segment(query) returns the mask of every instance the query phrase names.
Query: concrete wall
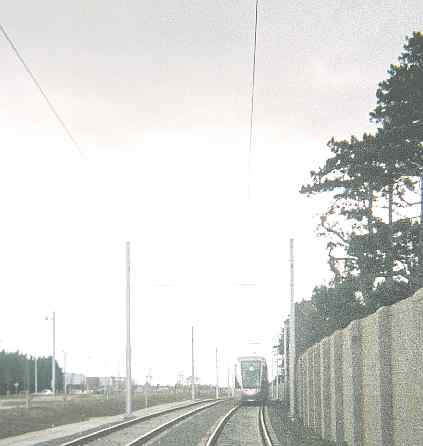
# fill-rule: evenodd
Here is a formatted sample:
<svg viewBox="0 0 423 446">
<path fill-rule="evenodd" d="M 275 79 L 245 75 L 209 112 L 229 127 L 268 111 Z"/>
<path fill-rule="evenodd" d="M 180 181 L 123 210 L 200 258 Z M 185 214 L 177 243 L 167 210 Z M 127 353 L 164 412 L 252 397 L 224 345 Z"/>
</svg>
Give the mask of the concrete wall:
<svg viewBox="0 0 423 446">
<path fill-rule="evenodd" d="M 298 415 L 302 422 L 324 438 L 334 441 L 339 445 L 346 443 L 351 446 L 423 446 L 423 288 L 413 296 L 389 307 L 383 307 L 367 318 L 353 322 L 343 330 L 339 330 L 304 352 L 297 361 L 297 401 Z"/>
<path fill-rule="evenodd" d="M 321 418 L 321 427 L 320 436 L 327 438 L 331 438 L 331 384 L 330 361 L 330 342 L 329 338 L 325 338 L 320 344 L 320 381 L 321 387 L 320 396 L 321 410 L 320 408 Z"/>
<path fill-rule="evenodd" d="M 419 294 L 408 300 L 400 302 L 392 313 L 392 330 L 391 339 L 392 343 L 391 356 L 392 391 L 393 433 L 393 444 L 423 445 L 423 362 L 422 354 L 423 344 L 423 293 L 421 289 Z"/>
</svg>

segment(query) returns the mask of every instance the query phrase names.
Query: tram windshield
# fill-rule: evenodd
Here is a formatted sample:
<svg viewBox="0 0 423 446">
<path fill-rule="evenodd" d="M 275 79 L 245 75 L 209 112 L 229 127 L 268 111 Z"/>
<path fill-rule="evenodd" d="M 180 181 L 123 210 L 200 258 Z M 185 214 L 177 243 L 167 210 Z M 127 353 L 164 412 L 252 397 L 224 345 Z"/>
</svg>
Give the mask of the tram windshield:
<svg viewBox="0 0 423 446">
<path fill-rule="evenodd" d="M 242 386 L 245 389 L 249 389 L 256 388 L 260 387 L 261 377 L 261 361 L 252 360 L 250 361 L 242 361 L 241 364 Z"/>
</svg>

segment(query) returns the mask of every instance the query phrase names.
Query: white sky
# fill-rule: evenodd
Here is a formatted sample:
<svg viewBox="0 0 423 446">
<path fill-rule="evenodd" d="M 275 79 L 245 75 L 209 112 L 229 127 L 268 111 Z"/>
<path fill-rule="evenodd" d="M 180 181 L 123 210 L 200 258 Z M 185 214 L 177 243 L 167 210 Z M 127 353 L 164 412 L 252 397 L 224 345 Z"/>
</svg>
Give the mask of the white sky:
<svg viewBox="0 0 423 446">
<path fill-rule="evenodd" d="M 125 240 L 132 243 L 133 353 L 134 377 L 141 382 L 151 367 L 154 383 L 175 383 L 178 372 L 190 375 L 190 325 L 196 325 L 198 372 L 202 382 L 214 382 L 214 349 L 221 351 L 221 382 L 237 356 L 248 350 L 248 341 L 263 342 L 259 350 L 268 356 L 289 311 L 288 238 L 295 237 L 296 299 L 309 298 L 313 288 L 329 278 L 323 240 L 315 239 L 316 216 L 323 204 L 299 195 L 298 190 L 327 154 L 325 143 L 332 136 L 343 138 L 369 129 L 368 112 L 374 107 L 377 84 L 400 53 L 406 36 L 423 27 L 423 3 L 419 1 L 300 1 L 284 4 L 277 0 L 260 1 L 256 82 L 256 114 L 252 157 L 251 200 L 247 199 L 247 164 L 254 0 L 198 1 L 134 1 L 76 0 L 72 2 L 5 0 L 0 6 L 2 22 L 80 144 L 85 157 L 78 155 L 4 39 L 0 39 L 0 189 L 1 193 L 0 270 L 0 348 L 50 355 L 51 331 L 43 317 L 56 310 L 58 360 L 63 363 L 62 349 L 68 351 L 68 370 L 95 375 L 124 373 Z"/>
</svg>

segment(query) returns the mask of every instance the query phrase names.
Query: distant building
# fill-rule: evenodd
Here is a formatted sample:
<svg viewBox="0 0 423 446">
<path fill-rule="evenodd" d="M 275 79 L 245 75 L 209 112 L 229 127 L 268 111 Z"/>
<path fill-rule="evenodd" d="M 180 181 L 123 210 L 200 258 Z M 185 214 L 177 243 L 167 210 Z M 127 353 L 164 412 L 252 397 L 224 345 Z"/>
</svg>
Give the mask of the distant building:
<svg viewBox="0 0 423 446">
<path fill-rule="evenodd" d="M 104 388 L 106 388 L 112 391 L 123 391 L 126 387 L 126 378 L 122 377 L 111 376 L 107 376 L 105 377 L 100 377 L 98 378 L 99 382 L 99 387 Z"/>
<path fill-rule="evenodd" d="M 86 390 L 89 391 L 95 390 L 100 387 L 100 378 L 98 377 L 86 377 Z"/>
<path fill-rule="evenodd" d="M 81 386 L 85 383 L 85 377 L 83 374 L 73 373 L 65 373 L 65 381 L 66 385 Z"/>
<path fill-rule="evenodd" d="M 187 377 L 185 381 L 187 386 L 191 386 L 192 384 L 192 377 L 190 376 L 188 377 Z M 195 377 L 195 385 L 199 385 L 200 383 L 200 379 L 199 377 Z"/>
<path fill-rule="evenodd" d="M 183 385 L 185 380 L 184 375 L 183 373 L 179 373 L 177 377 L 177 383 L 175 383 L 179 386 L 182 386 Z"/>
<path fill-rule="evenodd" d="M 68 393 L 72 393 L 74 391 L 81 391 L 84 389 L 85 385 L 85 377 L 83 374 L 75 373 L 65 373 L 64 379 L 65 381 L 66 390 Z"/>
<path fill-rule="evenodd" d="M 72 391 L 96 391 L 100 389 L 106 389 L 110 391 L 123 391 L 126 387 L 126 378 L 122 377 L 110 376 L 102 377 L 94 376 L 88 377 L 82 374 L 74 373 L 65 373 L 65 381 L 67 392 L 72 393 Z"/>
</svg>

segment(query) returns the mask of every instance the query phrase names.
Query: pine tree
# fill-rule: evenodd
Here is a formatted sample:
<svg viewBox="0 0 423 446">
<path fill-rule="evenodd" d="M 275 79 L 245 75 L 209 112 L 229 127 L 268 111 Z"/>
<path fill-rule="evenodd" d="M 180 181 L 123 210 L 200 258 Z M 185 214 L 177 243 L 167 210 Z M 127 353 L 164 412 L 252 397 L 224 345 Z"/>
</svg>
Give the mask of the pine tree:
<svg viewBox="0 0 423 446">
<path fill-rule="evenodd" d="M 379 125 L 380 139 L 385 151 L 384 158 L 386 162 L 388 174 L 394 172 L 401 172 L 404 178 L 409 180 L 406 184 L 408 190 L 414 192 L 417 178 L 423 176 L 423 34 L 415 31 L 411 37 L 407 37 L 404 50 L 399 58 L 399 64 L 390 66 L 388 79 L 380 83 L 376 94 L 377 98 L 377 105 L 374 111 L 370 113 L 371 118 Z M 423 287 L 423 205 L 421 202 L 420 221 L 419 248 L 418 252 L 419 262 L 419 270 L 418 278 L 413 277 L 413 281 Z M 387 185 L 388 195 L 392 203 L 392 183 Z M 402 193 L 401 200 L 407 204 L 406 194 Z M 421 179 L 421 195 L 423 198 L 423 183 Z M 392 214 L 392 206 L 390 206 L 390 217 Z"/>
<path fill-rule="evenodd" d="M 375 136 L 366 134 L 360 139 L 353 136 L 349 141 L 336 141 L 333 137 L 328 144 L 331 154 L 322 168 L 311 172 L 312 183 L 302 187 L 301 192 L 310 195 L 328 192 L 332 195 L 331 206 L 321 217 L 318 234 L 328 237 L 327 247 L 330 267 L 334 277 L 329 286 L 315 287 L 312 299 L 322 315 L 332 320 L 336 327 L 341 326 L 362 312 L 364 303 L 365 312 L 370 312 L 408 296 L 419 286 L 423 286 L 423 204 L 419 224 L 410 217 L 410 209 L 414 202 L 413 194 L 417 192 L 418 180 L 423 174 L 423 34 L 415 33 L 406 42 L 398 64 L 390 66 L 388 79 L 380 83 L 377 92 L 377 106 L 370 116 L 378 126 Z"/>
</svg>

